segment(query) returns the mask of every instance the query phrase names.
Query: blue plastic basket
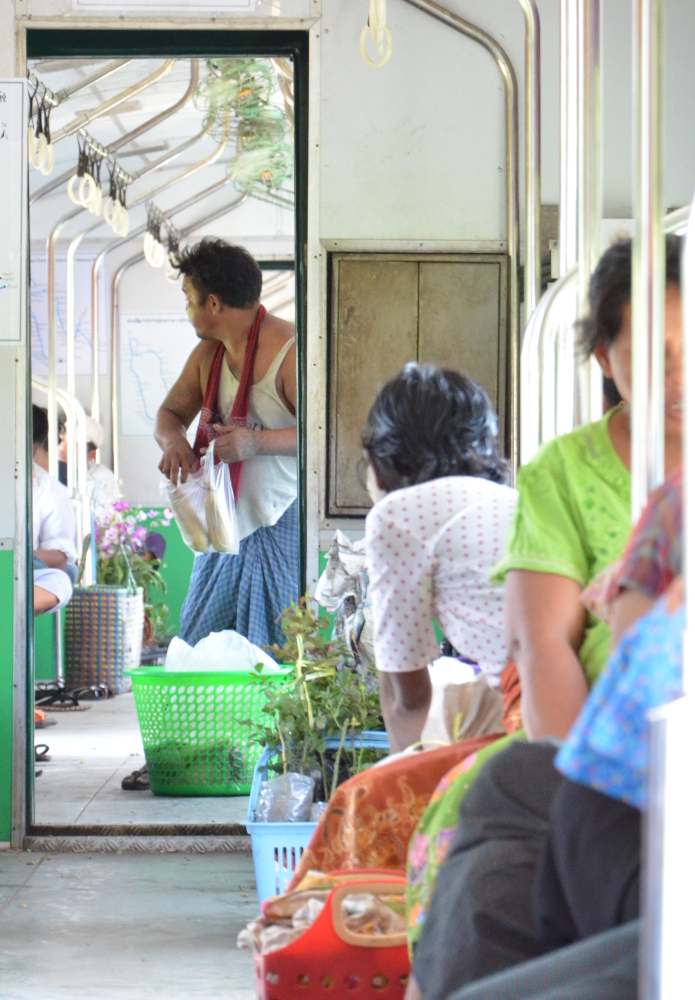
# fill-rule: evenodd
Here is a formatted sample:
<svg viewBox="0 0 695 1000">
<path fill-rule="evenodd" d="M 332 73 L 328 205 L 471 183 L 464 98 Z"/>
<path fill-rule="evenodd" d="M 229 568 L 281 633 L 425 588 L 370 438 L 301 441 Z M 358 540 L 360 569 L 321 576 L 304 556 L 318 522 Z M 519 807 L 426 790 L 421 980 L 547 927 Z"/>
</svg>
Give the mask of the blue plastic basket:
<svg viewBox="0 0 695 1000">
<path fill-rule="evenodd" d="M 285 893 L 303 853 L 307 846 L 316 827 L 316 822 L 254 822 L 262 781 L 267 779 L 269 761 L 279 751 L 267 747 L 255 767 L 247 813 L 247 827 L 251 840 L 259 904 L 268 898 Z M 363 734 L 363 746 L 388 750 L 388 738 L 386 733 L 370 731 Z M 326 741 L 329 748 L 336 749 L 340 743 L 338 739 Z"/>
</svg>

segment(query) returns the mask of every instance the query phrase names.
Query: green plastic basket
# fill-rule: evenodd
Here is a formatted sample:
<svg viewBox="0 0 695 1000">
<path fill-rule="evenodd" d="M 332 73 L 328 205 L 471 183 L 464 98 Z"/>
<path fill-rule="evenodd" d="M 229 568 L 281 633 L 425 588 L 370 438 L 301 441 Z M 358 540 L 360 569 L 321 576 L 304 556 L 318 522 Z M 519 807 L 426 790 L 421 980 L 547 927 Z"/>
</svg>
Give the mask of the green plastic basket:
<svg viewBox="0 0 695 1000">
<path fill-rule="evenodd" d="M 166 671 L 162 665 L 129 669 L 145 754 L 151 791 L 159 795 L 194 796 L 246 795 L 250 792 L 254 769 L 263 750 L 245 721 L 260 722 L 265 697 L 258 674 L 248 671 Z M 276 675 L 279 682 L 292 669 L 279 667 Z"/>
</svg>

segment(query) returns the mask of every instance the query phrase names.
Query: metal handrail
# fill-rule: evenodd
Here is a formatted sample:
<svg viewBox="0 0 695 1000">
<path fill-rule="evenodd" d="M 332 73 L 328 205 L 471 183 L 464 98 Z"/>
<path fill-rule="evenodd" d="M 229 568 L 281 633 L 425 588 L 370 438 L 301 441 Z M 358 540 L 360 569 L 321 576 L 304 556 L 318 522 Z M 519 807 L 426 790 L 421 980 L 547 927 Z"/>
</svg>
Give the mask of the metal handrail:
<svg viewBox="0 0 695 1000">
<path fill-rule="evenodd" d="M 104 218 L 99 218 L 72 237 L 66 256 L 66 327 L 68 389 L 74 392 L 75 366 L 75 258 L 77 250 L 84 237 L 99 228 L 104 222 Z M 206 134 L 203 131 L 169 152 L 163 157 L 149 164 L 133 176 L 133 182 L 141 178 L 175 159 Z M 189 174 L 185 173 L 163 183 L 155 193 L 166 188 Z M 151 191 L 131 202 L 129 208 L 133 208 L 152 196 Z"/>
<path fill-rule="evenodd" d="M 48 376 L 49 390 L 47 403 L 49 431 L 49 445 L 48 454 L 50 475 L 57 476 L 57 422 L 55 389 L 56 377 L 55 332 L 55 253 L 58 237 L 66 224 L 86 209 L 78 206 L 58 220 L 50 234 L 47 243 L 47 298 Z M 153 127 L 180 107 L 182 100 L 185 104 L 191 96 L 193 83 L 198 77 L 198 64 L 195 60 L 195 72 L 192 65 L 191 78 L 185 96 L 170 107 L 145 123 L 148 128 Z M 171 68 L 168 64 L 176 61 L 168 60 L 157 72 L 138 84 L 138 93 L 155 83 Z M 43 188 L 29 201 L 30 207 L 55 185 L 61 183 L 66 178 L 58 178 L 55 182 Z M 144 125 L 123 137 L 129 141 L 144 130 Z M 74 349 L 73 352 L 73 365 L 69 373 L 74 378 Z M 112 149 L 118 144 L 112 144 Z"/>
<path fill-rule="evenodd" d="M 100 420 L 100 399 L 98 379 L 98 356 L 97 352 L 98 338 L 98 287 L 99 273 L 105 256 L 109 251 L 110 247 L 106 247 L 96 258 L 92 270 L 92 342 L 93 346 L 92 357 L 92 417 L 96 420 Z M 220 157 L 228 142 L 226 134 L 213 153 L 197 163 L 192 165 L 174 177 L 140 195 L 130 204 L 132 208 L 149 200 L 156 195 L 193 175 L 205 167 L 212 164 Z M 206 189 L 185 204 L 191 205 L 207 196 L 210 189 Z M 169 210 L 170 214 L 177 210 Z M 179 206 L 178 211 L 183 210 Z"/>
<path fill-rule="evenodd" d="M 540 78 L 541 61 L 540 48 L 540 18 L 535 0 L 519 0 L 524 14 L 526 31 L 525 86 L 525 144 L 526 166 L 526 218 L 524 282 L 525 316 L 527 324 L 534 312 L 540 298 L 541 283 L 540 215 L 541 211 L 540 182 L 541 147 L 541 101 Z"/>
<path fill-rule="evenodd" d="M 519 262 L 519 189 L 518 88 L 513 64 L 502 46 L 486 32 L 431 0 L 404 0 L 406 2 L 483 46 L 494 57 L 502 76 L 505 89 L 505 115 L 508 253 L 511 265 L 510 282 L 510 330 L 509 347 L 511 427 L 510 455 L 513 478 L 518 465 L 519 445 L 519 291 L 517 278 Z"/>
<path fill-rule="evenodd" d="M 577 212 L 578 216 L 577 244 L 578 290 L 577 314 L 584 315 L 587 305 L 590 279 L 598 263 L 601 251 L 602 189 L 601 159 L 602 139 L 601 102 L 601 0 L 579 0 L 578 33 L 578 106 L 577 110 L 578 138 L 577 158 L 578 162 Z M 577 377 L 579 384 L 578 402 L 581 423 L 600 418 L 603 406 L 602 373 L 595 359 L 591 356 L 577 364 Z"/>
<path fill-rule="evenodd" d="M 106 101 L 93 110 L 84 112 L 67 125 L 52 135 L 52 145 L 70 136 L 96 119 L 109 113 L 127 100 L 135 96 L 159 80 L 172 69 L 176 61 L 175 59 L 168 59 L 152 74 Z"/>
<path fill-rule="evenodd" d="M 564 411 L 574 413 L 574 399 L 575 331 L 576 311 L 569 308 L 577 300 L 578 274 L 576 265 L 546 290 L 526 330 L 521 353 L 521 382 L 522 386 L 521 413 L 521 460 L 524 465 L 533 457 L 539 446 L 559 434 L 569 431 L 575 420 L 564 419 L 559 415 Z M 665 234 L 682 233 L 687 227 L 690 208 L 686 206 L 664 215 L 663 230 Z M 553 365 L 558 371 L 554 386 L 545 380 L 551 367 L 545 358 L 553 358 Z M 563 330 L 567 336 L 561 338 Z M 557 323 L 558 316 L 564 317 Z"/>
<path fill-rule="evenodd" d="M 52 92 L 53 107 L 63 103 L 69 98 L 106 78 L 111 75 L 117 70 L 134 62 L 134 58 L 113 60 L 87 77 L 79 79 L 71 85 L 56 92 Z M 30 82 L 45 86 L 36 76 L 33 72 L 28 72 L 27 77 Z"/>
<path fill-rule="evenodd" d="M 663 19 L 663 0 L 634 0 L 634 21 L 636 52 L 633 94 L 633 130 L 636 159 L 634 170 L 633 200 L 635 219 L 635 235 L 633 245 L 631 311 L 632 348 L 631 466 L 633 523 L 638 520 L 648 496 L 664 480 L 664 347 L 665 251 L 662 222 L 663 177 L 662 154 L 662 91 L 664 38 Z"/>
<path fill-rule="evenodd" d="M 559 305 L 563 304 L 567 295 L 576 295 L 577 279 L 576 265 L 545 291 L 525 331 L 521 352 L 521 422 L 520 435 L 521 465 L 527 464 L 533 456 L 541 443 L 547 439 L 543 434 L 543 425 L 547 418 L 548 403 L 542 388 L 546 386 L 541 374 L 546 371 L 545 356 L 548 332 Z"/>
<path fill-rule="evenodd" d="M 106 152 L 110 156 L 127 144 L 133 141 L 171 116 L 187 104 L 194 94 L 197 87 L 199 76 L 199 60 L 192 58 L 190 80 L 186 92 L 170 107 L 159 113 L 113 142 L 106 146 Z M 42 187 L 31 196 L 29 203 L 31 207 L 39 200 L 69 181 L 75 170 L 71 169 Z"/>
<path fill-rule="evenodd" d="M 559 217 L 559 272 L 561 277 L 577 263 L 578 148 L 578 84 L 579 78 L 578 17 L 578 0 L 561 0 L 560 15 L 560 194 Z"/>
<path fill-rule="evenodd" d="M 118 379 L 118 291 L 123 274 L 132 266 L 145 257 L 142 251 L 123 263 L 114 276 L 112 284 L 111 354 L 111 371 L 112 451 L 114 476 L 119 479 L 120 465 L 120 446 L 118 428 L 119 424 Z M 216 210 L 188 227 L 181 232 L 181 236 L 188 236 L 199 228 L 237 208 L 247 199 L 248 195 L 243 195 L 223 208 Z M 176 210 L 171 210 L 169 214 L 175 214 Z"/>
<path fill-rule="evenodd" d="M 67 476 L 68 486 L 76 511 L 76 551 L 81 552 L 85 536 L 91 533 L 91 511 L 87 488 L 87 436 L 85 411 L 77 397 L 61 389 L 56 389 L 56 396 L 66 415 L 67 457 Z M 32 375 L 32 387 L 48 395 L 49 391 L 48 381 Z M 88 583 L 94 582 L 92 578 L 91 561 L 87 560 L 83 582 Z"/>
<path fill-rule="evenodd" d="M 93 358 L 98 358 L 100 339 L 97 296 L 99 271 L 110 252 L 144 234 L 147 230 L 147 225 L 143 224 L 125 237 L 113 242 L 102 250 L 95 261 L 92 273 L 92 352 Z M 230 178 L 225 177 L 213 185 L 163 213 L 165 218 L 169 218 L 201 201 L 230 183 Z M 99 370 L 93 365 L 92 372 L 92 406 L 94 406 L 94 372 Z M 244 194 L 239 200 L 239 204 L 248 197 Z"/>
</svg>

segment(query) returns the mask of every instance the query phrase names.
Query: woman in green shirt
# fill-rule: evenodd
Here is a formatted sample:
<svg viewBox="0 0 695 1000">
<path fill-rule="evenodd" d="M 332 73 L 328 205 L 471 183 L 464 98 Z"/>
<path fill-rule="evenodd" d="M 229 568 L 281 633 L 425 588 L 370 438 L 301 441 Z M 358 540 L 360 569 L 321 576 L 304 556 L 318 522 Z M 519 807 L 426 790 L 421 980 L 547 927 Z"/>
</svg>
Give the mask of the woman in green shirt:
<svg viewBox="0 0 695 1000">
<path fill-rule="evenodd" d="M 630 533 L 631 243 L 625 240 L 612 246 L 600 260 L 590 285 L 590 315 L 582 326 L 587 354 L 593 353 L 607 378 L 612 379 L 624 403 L 611 409 L 602 419 L 549 442 L 517 476 L 519 497 L 505 555 L 495 570 L 495 579 L 505 582 L 505 614 L 509 650 L 521 677 L 523 728 L 528 739 L 564 738 L 578 715 L 589 690 L 607 662 L 610 644 L 609 627 L 587 613 L 579 597 L 588 583 L 620 557 Z M 471 958 L 477 926 L 503 926 L 505 913 L 477 913 L 476 906 L 487 904 L 485 886 L 461 885 L 453 863 L 448 871 L 445 860 L 456 829 L 460 803 L 486 760 L 510 744 L 503 738 L 454 769 L 442 780 L 410 843 L 408 862 L 408 919 L 410 944 L 418 946 L 406 1000 L 438 1000 L 476 977 L 473 967 L 485 948 L 478 940 L 478 959 Z M 681 463 L 682 354 L 679 239 L 670 236 L 666 243 L 665 464 L 667 474 Z M 519 943 L 518 961 L 523 960 L 525 927 L 512 925 L 509 917 L 508 938 Z M 524 859 L 520 869 L 533 874 L 532 859 Z"/>
<path fill-rule="evenodd" d="M 631 307 L 630 302 L 631 245 L 628 240 L 612 246 L 602 258 L 591 280 L 590 314 L 584 325 L 584 345 L 597 359 L 606 377 L 613 379 L 625 404 L 611 409 L 602 419 L 549 442 L 518 476 L 519 501 L 505 556 L 496 569 L 497 578 L 505 581 L 506 624 L 509 650 L 521 677 L 523 726 L 529 739 L 566 736 L 608 658 L 610 643 L 609 627 L 586 612 L 580 600 L 581 592 L 598 574 L 621 556 L 630 531 L 630 477 Z M 666 246 L 665 384 L 665 474 L 680 466 L 682 426 L 682 353 L 680 277 L 680 240 L 669 236 Z"/>
</svg>

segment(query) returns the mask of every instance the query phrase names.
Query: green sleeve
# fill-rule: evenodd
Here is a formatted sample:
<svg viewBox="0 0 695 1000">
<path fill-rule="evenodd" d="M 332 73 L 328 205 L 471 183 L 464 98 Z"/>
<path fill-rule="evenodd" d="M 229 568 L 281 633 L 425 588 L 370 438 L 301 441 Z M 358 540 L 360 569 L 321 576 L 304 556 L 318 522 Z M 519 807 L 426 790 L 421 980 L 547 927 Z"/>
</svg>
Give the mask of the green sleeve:
<svg viewBox="0 0 695 1000">
<path fill-rule="evenodd" d="M 581 523 L 568 486 L 567 473 L 560 449 L 554 441 L 526 466 L 519 471 L 517 485 L 519 496 L 514 518 L 507 540 L 505 554 L 493 571 L 493 581 L 502 582 L 508 570 L 521 569 L 565 576 L 575 580 L 583 587 L 588 583 L 590 575 L 589 561 Z"/>
</svg>

